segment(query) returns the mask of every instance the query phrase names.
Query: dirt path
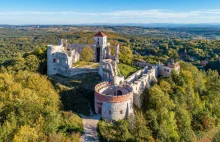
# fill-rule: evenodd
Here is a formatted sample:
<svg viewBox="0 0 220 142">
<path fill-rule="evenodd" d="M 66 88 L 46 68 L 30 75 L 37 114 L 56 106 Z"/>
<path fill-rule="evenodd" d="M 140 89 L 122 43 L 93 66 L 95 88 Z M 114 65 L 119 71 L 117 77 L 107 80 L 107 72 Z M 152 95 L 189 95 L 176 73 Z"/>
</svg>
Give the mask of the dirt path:
<svg viewBox="0 0 220 142">
<path fill-rule="evenodd" d="M 81 142 L 99 142 L 97 132 L 97 125 L 100 118 L 100 115 L 95 115 L 88 117 L 87 117 L 83 115 L 79 115 L 82 117 L 84 130 L 84 134 L 81 138 Z"/>
</svg>

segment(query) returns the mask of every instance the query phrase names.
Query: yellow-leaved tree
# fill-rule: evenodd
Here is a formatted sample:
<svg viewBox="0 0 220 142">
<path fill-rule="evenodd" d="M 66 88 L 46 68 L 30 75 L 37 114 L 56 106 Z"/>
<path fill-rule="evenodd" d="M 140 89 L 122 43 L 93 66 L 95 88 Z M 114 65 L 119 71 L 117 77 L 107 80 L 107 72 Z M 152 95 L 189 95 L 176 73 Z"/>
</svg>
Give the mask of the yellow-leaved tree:
<svg viewBox="0 0 220 142">
<path fill-rule="evenodd" d="M 83 49 L 81 55 L 81 59 L 86 62 L 87 62 L 91 61 L 94 57 L 94 51 L 92 50 L 93 49 L 87 46 L 84 48 Z"/>
</svg>

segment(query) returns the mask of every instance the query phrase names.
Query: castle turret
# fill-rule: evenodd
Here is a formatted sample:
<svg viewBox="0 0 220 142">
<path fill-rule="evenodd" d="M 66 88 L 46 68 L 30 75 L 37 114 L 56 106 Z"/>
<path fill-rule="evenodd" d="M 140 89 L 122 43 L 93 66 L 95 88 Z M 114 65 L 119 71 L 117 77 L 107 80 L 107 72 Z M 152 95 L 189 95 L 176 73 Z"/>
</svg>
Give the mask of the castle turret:
<svg viewBox="0 0 220 142">
<path fill-rule="evenodd" d="M 107 57 L 107 37 L 103 32 L 99 32 L 95 35 L 94 36 L 95 52 L 95 60 L 96 62 L 100 62 L 101 61 Z"/>
<path fill-rule="evenodd" d="M 105 46 L 107 43 L 107 36 L 102 32 L 98 32 L 94 37 L 94 44 L 101 46 Z"/>
</svg>

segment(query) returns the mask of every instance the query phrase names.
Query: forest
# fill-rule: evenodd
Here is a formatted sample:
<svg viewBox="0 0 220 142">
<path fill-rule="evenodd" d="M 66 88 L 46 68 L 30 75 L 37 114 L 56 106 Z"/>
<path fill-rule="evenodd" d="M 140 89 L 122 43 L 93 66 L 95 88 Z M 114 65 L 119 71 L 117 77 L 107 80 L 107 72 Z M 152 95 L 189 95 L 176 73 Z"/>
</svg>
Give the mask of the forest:
<svg viewBox="0 0 220 142">
<path fill-rule="evenodd" d="M 81 84 L 77 82 L 58 82 L 53 78 L 46 76 L 47 67 L 46 50 L 48 44 L 57 44 L 59 38 L 67 38 L 69 43 L 93 43 L 93 35 L 100 30 L 105 32 L 108 36 L 108 41 L 113 45 L 120 44 L 120 62 L 119 67 L 122 75 L 127 76 L 139 68 L 134 65 L 134 61 L 144 61 L 155 64 L 159 61 L 164 62 L 169 58 L 173 58 L 181 61 L 181 71 L 178 75 L 174 71 L 170 77 L 160 78 L 158 84 L 153 84 L 151 89 L 145 91 L 142 95 L 143 107 L 140 109 L 136 108 L 134 118 L 107 124 L 104 120 L 99 122 L 99 129 L 100 139 L 105 141 L 196 141 L 206 136 L 208 132 L 216 130 L 220 132 L 219 128 L 220 120 L 220 97 L 219 90 L 220 79 L 219 75 L 220 69 L 220 41 L 218 38 L 218 29 L 207 29 L 200 28 L 196 29 L 186 28 L 155 28 L 115 26 L 24 26 L 14 26 L 10 27 L 5 27 L 0 29 L 0 131 L 0 141 L 23 141 L 23 139 L 30 141 L 78 141 L 83 132 L 82 122 L 78 114 L 81 113 L 89 116 L 87 106 L 81 107 L 80 103 L 89 100 L 89 103 L 93 104 L 93 90 L 90 90 L 96 82 L 85 78 Z M 213 141 L 218 140 L 220 134 L 213 133 Z M 87 82 L 92 82 L 90 86 L 86 86 Z M 202 64 L 205 60 L 207 64 Z"/>
</svg>

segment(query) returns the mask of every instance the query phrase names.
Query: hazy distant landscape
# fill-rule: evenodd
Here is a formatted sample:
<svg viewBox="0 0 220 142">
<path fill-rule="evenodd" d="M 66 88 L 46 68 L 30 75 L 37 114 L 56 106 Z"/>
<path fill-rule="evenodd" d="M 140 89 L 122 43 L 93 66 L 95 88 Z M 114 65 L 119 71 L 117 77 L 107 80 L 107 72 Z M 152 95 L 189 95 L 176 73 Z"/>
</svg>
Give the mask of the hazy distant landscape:
<svg viewBox="0 0 220 142">
<path fill-rule="evenodd" d="M 182 38 L 201 38 L 214 39 L 218 39 L 219 37 L 220 25 L 202 25 L 204 24 L 198 25 L 184 25 L 178 24 L 180 25 L 170 24 L 161 24 L 144 25 L 134 24 L 128 25 L 130 24 L 111 26 L 113 25 L 110 24 L 106 25 L 80 25 L 76 26 L 66 25 L 29 25 L 25 26 L 17 25 L 2 25 L 2 28 L 10 29 L 18 32 L 26 31 L 26 34 L 28 34 L 28 31 L 42 32 L 46 33 L 52 32 L 56 33 L 63 32 L 78 32 L 80 31 L 85 32 L 89 31 L 91 32 L 100 30 L 101 31 L 115 32 L 126 35 L 135 35 L 148 36 L 146 35 L 153 36 L 176 36 Z M 4 36 L 4 33 L 0 35 Z M 5 36 L 9 36 L 10 35 L 5 35 Z M 36 34 L 38 33 L 34 33 L 32 34 Z M 0 31 L 3 32 L 3 30 Z M 24 32 L 22 33 L 25 34 Z"/>
</svg>

